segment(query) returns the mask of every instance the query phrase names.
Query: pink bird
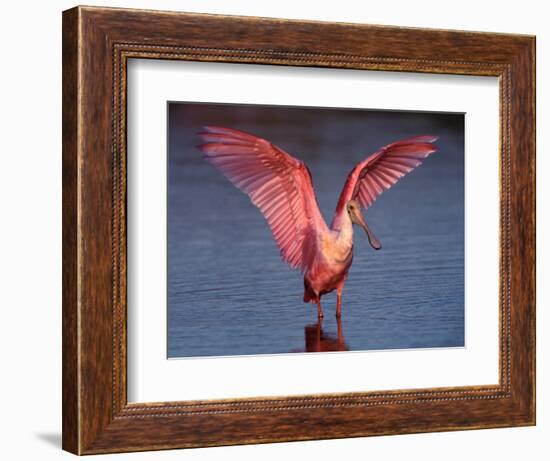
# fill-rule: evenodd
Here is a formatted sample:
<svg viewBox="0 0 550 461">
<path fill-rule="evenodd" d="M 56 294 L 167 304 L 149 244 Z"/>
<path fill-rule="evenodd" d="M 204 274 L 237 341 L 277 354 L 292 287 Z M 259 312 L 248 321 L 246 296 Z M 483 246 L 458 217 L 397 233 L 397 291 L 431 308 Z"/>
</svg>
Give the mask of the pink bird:
<svg viewBox="0 0 550 461">
<path fill-rule="evenodd" d="M 438 138 L 431 136 L 419 136 L 399 141 L 385 146 L 356 165 L 349 174 L 338 201 L 335 213 L 330 227 L 325 223 L 317 203 L 309 170 L 305 164 L 266 140 L 244 132 L 219 126 L 207 126 L 199 135 L 204 142 L 199 148 L 204 154 L 205 159 L 227 177 L 235 186 L 248 195 L 253 204 L 258 207 L 268 223 L 283 260 L 293 269 L 300 268 L 304 276 L 304 302 L 316 303 L 319 318 L 324 317 L 320 297 L 337 289 L 336 317 L 341 317 L 342 293 L 353 258 L 353 224 L 361 226 L 365 231 L 372 247 L 378 251 L 382 246 L 368 226 L 361 211 L 370 207 L 381 193 L 392 186 L 403 176 L 421 164 L 426 157 L 436 151 L 434 143 Z"/>
</svg>

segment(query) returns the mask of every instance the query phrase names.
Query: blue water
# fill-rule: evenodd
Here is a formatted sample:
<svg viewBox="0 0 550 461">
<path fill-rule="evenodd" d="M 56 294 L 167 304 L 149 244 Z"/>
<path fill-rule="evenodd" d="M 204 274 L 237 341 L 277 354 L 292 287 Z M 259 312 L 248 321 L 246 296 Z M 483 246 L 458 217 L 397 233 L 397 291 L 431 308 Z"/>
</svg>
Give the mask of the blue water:
<svg viewBox="0 0 550 461">
<path fill-rule="evenodd" d="M 460 114 L 450 114 L 169 103 L 168 264 L 168 357 L 178 357 L 280 353 L 327 350 L 359 350 L 464 346 L 464 117 Z M 293 271 L 282 261 L 264 218 L 248 199 L 202 158 L 194 146 L 200 142 L 195 133 L 205 124 L 225 125 L 260 135 L 307 163 L 311 171 L 320 208 L 329 224 L 346 175 L 354 165 L 381 146 L 402 138 L 424 134 L 437 134 L 439 151 L 381 196 L 365 214 L 367 222 L 382 244 L 382 251 L 373 251 L 361 229 L 355 231 L 353 264 L 344 291 L 341 325 L 337 325 L 335 317 L 335 293 L 322 297 L 325 320 L 318 325 L 315 305 L 302 303 L 303 279 L 299 271 Z"/>
</svg>

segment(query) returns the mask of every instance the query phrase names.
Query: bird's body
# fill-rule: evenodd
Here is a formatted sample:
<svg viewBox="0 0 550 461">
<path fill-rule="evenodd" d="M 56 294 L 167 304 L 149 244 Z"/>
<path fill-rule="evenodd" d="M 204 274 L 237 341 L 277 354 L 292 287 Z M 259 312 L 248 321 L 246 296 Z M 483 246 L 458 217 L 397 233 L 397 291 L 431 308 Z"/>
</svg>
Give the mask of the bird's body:
<svg viewBox="0 0 550 461">
<path fill-rule="evenodd" d="M 233 184 L 249 196 L 253 204 L 257 206 L 267 220 L 282 257 L 292 268 L 300 268 L 304 276 L 304 302 L 316 303 L 319 317 L 324 317 L 320 302 L 324 294 L 337 290 L 337 304 L 336 315 L 340 318 L 342 292 L 353 258 L 353 224 L 359 225 L 364 229 L 373 248 L 381 249 L 380 243 L 371 232 L 362 215 L 361 208 L 367 209 L 384 190 L 396 183 L 400 178 L 420 164 L 423 159 L 436 150 L 432 143 L 437 139 L 430 136 L 421 136 L 397 142 L 384 147 L 355 166 L 348 176 L 342 192 L 330 227 L 326 223 L 320 212 L 315 196 L 310 172 L 305 164 L 262 138 L 230 128 L 210 126 L 199 134 L 205 142 L 200 147 L 206 159 L 222 172 Z"/>
<path fill-rule="evenodd" d="M 312 242 L 314 247 L 310 249 L 311 258 L 306 266 L 304 273 L 304 302 L 317 302 L 317 298 L 343 286 L 353 259 L 353 230 L 350 219 L 350 224 L 338 231 L 329 229 L 320 231 Z"/>
</svg>

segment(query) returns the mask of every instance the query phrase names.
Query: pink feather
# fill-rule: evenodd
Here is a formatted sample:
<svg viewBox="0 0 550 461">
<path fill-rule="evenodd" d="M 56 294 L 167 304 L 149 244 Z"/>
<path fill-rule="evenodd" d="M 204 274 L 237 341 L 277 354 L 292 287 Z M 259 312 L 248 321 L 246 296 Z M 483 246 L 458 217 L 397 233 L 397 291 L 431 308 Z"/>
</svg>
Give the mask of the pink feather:
<svg viewBox="0 0 550 461">
<path fill-rule="evenodd" d="M 303 163 L 266 140 L 244 132 L 219 126 L 207 126 L 199 135 L 205 143 L 197 147 L 204 153 L 206 159 L 229 179 L 235 186 L 248 195 L 251 200 L 259 209 L 267 220 L 282 257 L 293 268 L 305 268 L 308 262 L 305 256 L 305 243 L 312 232 L 328 230 L 318 208 L 309 172 Z"/>
<path fill-rule="evenodd" d="M 389 189 L 405 175 L 420 165 L 425 158 L 436 151 L 434 144 L 438 137 L 430 136 L 418 136 L 396 142 L 388 145 L 371 155 L 365 160 L 356 165 L 349 175 L 340 196 L 331 227 L 333 229 L 340 229 L 346 204 L 350 199 L 357 199 L 365 210 L 369 208 L 383 191 Z"/>
</svg>

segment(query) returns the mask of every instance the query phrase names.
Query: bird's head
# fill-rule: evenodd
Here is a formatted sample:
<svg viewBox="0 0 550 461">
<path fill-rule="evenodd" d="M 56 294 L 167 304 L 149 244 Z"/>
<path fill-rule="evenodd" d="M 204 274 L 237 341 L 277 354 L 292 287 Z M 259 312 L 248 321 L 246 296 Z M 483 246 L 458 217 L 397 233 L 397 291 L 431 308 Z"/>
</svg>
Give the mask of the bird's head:
<svg viewBox="0 0 550 461">
<path fill-rule="evenodd" d="M 346 209 L 352 223 L 361 226 L 365 231 L 368 237 L 370 245 L 376 250 L 378 250 L 382 247 L 380 242 L 374 235 L 368 226 L 362 214 L 361 210 L 361 206 L 358 201 L 353 199 L 348 201 L 346 205 Z"/>
</svg>

